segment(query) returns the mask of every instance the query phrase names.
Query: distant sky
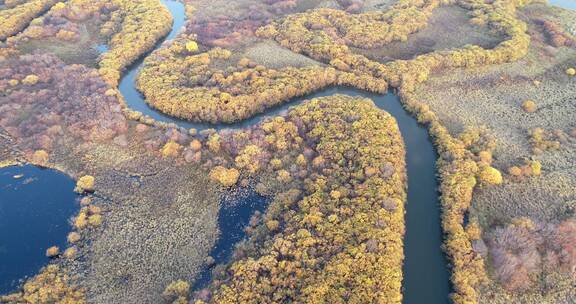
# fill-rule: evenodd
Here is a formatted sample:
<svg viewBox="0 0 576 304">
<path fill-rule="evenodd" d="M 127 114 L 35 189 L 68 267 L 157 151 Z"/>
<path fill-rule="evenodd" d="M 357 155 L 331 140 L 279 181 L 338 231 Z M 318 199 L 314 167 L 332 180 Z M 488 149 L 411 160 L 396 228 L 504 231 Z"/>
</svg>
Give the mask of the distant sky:
<svg viewBox="0 0 576 304">
<path fill-rule="evenodd" d="M 550 4 L 562 7 L 576 10 L 576 0 L 549 0 L 549 2 Z"/>
</svg>

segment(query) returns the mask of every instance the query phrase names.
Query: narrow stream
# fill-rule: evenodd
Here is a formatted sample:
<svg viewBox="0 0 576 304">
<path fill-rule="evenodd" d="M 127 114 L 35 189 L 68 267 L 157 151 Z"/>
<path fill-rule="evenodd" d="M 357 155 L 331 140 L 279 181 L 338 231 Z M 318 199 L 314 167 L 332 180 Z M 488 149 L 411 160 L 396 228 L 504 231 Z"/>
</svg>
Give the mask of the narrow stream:
<svg viewBox="0 0 576 304">
<path fill-rule="evenodd" d="M 186 129 L 193 128 L 200 130 L 209 128 L 220 129 L 239 129 L 253 125 L 265 118 L 277 115 L 307 99 L 338 94 L 363 97 L 372 99 L 376 106 L 394 116 L 404 139 L 407 152 L 406 158 L 408 179 L 408 200 L 406 208 L 406 235 L 404 241 L 405 260 L 403 268 L 404 275 L 403 288 L 404 302 L 409 304 L 424 303 L 440 304 L 449 303 L 449 294 L 451 290 L 447 262 L 441 248 L 443 237 L 440 221 L 440 207 L 438 198 L 435 162 L 437 155 L 426 129 L 418 124 L 416 120 L 403 109 L 398 96 L 391 92 L 385 95 L 376 94 L 346 87 L 334 87 L 294 99 L 280 106 L 269 109 L 264 113 L 247 120 L 233 124 L 212 124 L 194 123 L 177 119 L 161 113 L 150 107 L 135 87 L 135 79 L 143 63 L 143 58 L 129 69 L 121 81 L 119 87 L 129 107 L 162 122 L 173 123 Z M 221 235 L 214 247 L 211 255 L 216 258 L 217 263 L 225 262 L 230 256 L 235 244 L 245 237 L 243 230 L 237 223 L 244 227 L 253 211 L 265 208 L 264 198 L 252 196 L 232 207 L 223 207 L 219 215 Z M 185 21 L 185 13 L 183 5 L 173 0 L 162 0 L 174 17 L 174 26 L 167 39 L 174 38 Z M 210 279 L 210 273 L 207 269 L 199 277 L 195 285 L 197 287 L 206 285 Z"/>
</svg>

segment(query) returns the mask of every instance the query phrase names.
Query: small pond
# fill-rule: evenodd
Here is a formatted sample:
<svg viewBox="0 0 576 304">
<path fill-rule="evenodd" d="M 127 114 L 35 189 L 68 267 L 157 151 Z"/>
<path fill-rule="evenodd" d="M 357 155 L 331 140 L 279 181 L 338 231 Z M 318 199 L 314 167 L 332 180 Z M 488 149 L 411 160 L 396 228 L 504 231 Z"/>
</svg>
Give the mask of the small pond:
<svg viewBox="0 0 576 304">
<path fill-rule="evenodd" d="M 68 176 L 58 171 L 28 165 L 24 166 L 13 166 L 0 169 L 0 294 L 8 293 L 16 289 L 22 279 L 34 275 L 50 261 L 45 255 L 46 249 L 54 245 L 64 249 L 66 245 L 66 237 L 71 228 L 69 220 L 77 211 L 77 196 L 73 190 L 75 186 L 74 180 Z"/>
</svg>

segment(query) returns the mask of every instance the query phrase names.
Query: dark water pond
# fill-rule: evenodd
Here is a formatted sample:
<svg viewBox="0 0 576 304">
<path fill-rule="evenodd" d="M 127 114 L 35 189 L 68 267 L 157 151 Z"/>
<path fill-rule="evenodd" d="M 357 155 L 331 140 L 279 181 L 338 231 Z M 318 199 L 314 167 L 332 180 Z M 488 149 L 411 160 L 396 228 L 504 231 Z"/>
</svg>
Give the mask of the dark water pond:
<svg viewBox="0 0 576 304">
<path fill-rule="evenodd" d="M 20 280 L 37 273 L 41 267 L 47 264 L 49 260 L 45 255 L 46 249 L 55 245 L 65 249 L 67 234 L 71 228 L 68 221 L 77 211 L 77 196 L 73 190 L 75 185 L 75 181 L 66 175 L 59 172 L 28 165 L 26 166 L 14 166 L 0 169 L 0 294 L 4 294 L 12 291 L 18 287 Z"/>
<path fill-rule="evenodd" d="M 231 128 L 236 129 L 252 126 L 265 118 L 277 115 L 287 111 L 289 107 L 296 105 L 307 99 L 338 94 L 370 98 L 379 108 L 388 112 L 396 118 L 405 142 L 408 179 L 408 198 L 406 212 L 405 261 L 403 268 L 404 276 L 403 287 L 404 303 L 412 304 L 421 303 L 449 303 L 449 294 L 451 290 L 447 262 L 441 248 L 443 237 L 441 229 L 435 162 L 437 155 L 426 129 L 418 124 L 415 119 L 404 110 L 397 95 L 391 92 L 385 95 L 375 94 L 355 89 L 340 87 L 330 88 L 292 100 L 280 106 L 269 109 L 264 113 L 247 120 L 233 124 L 219 124 L 215 125 L 194 123 L 177 119 L 161 113 L 148 106 L 142 96 L 135 88 L 135 79 L 142 64 L 142 60 L 132 67 L 120 82 L 120 89 L 129 107 L 157 120 L 178 125 L 184 128 L 195 128 L 200 130 L 209 128 L 220 129 Z M 268 201 L 264 198 L 253 194 L 248 197 L 239 198 L 237 204 L 220 209 L 219 220 L 221 234 L 211 253 L 217 263 L 226 262 L 231 256 L 234 246 L 245 237 L 244 229 L 255 210 L 264 211 Z M 185 19 L 184 8 L 173 1 L 163 1 L 171 11 L 176 24 L 167 39 L 174 38 Z M 205 270 L 195 283 L 195 287 L 205 286 L 210 280 L 210 271 Z"/>
</svg>

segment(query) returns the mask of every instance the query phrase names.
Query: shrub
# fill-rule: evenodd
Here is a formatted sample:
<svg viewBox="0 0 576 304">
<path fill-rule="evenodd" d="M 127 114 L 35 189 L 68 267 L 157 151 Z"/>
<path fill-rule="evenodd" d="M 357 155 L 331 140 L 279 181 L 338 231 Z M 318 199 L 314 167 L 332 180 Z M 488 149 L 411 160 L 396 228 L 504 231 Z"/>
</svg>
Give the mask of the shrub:
<svg viewBox="0 0 576 304">
<path fill-rule="evenodd" d="M 277 177 L 278 181 L 282 182 L 283 183 L 287 183 L 291 181 L 292 181 L 292 177 L 290 173 L 286 170 L 279 170 L 277 173 Z"/>
<path fill-rule="evenodd" d="M 531 169 L 532 175 L 537 176 L 539 176 L 541 173 L 541 168 L 542 166 L 540 162 L 538 161 L 530 161 L 529 164 Z"/>
<path fill-rule="evenodd" d="M 569 68 L 566 70 L 566 74 L 569 76 L 576 76 L 576 69 L 574 68 Z"/>
<path fill-rule="evenodd" d="M 102 34 L 107 35 L 111 29 L 121 29 L 112 35 L 109 45 L 111 49 L 102 55 L 99 72 L 110 85 L 117 86 L 122 71 L 135 61 L 143 54 L 154 47 L 157 42 L 170 31 L 171 25 L 173 18 L 167 9 L 159 1 L 151 0 L 141 0 L 139 1 L 115 1 L 122 18 L 119 20 L 110 20 L 102 26 Z M 119 21 L 120 25 L 115 23 Z"/>
<path fill-rule="evenodd" d="M 100 214 L 102 210 L 101 209 L 100 207 L 94 205 L 90 205 L 89 207 L 88 205 L 88 212 L 91 214 Z"/>
<path fill-rule="evenodd" d="M 176 142 L 170 141 L 163 146 L 162 151 L 162 156 L 166 158 L 169 157 L 178 157 L 182 149 L 182 146 Z"/>
<path fill-rule="evenodd" d="M 82 211 L 81 211 L 75 219 L 74 222 L 74 227 L 75 227 L 80 230 L 88 226 L 88 217 L 86 213 Z"/>
<path fill-rule="evenodd" d="M 163 296 L 169 300 L 173 300 L 181 297 L 186 298 L 188 295 L 190 287 L 190 285 L 188 282 L 181 280 L 176 280 L 178 281 L 171 282 L 165 289 L 163 293 Z"/>
<path fill-rule="evenodd" d="M 532 113 L 536 111 L 537 110 L 537 106 L 535 102 L 531 100 L 527 100 L 523 102 L 522 106 L 525 112 L 530 113 Z"/>
<path fill-rule="evenodd" d="M 46 166 L 48 162 L 49 158 L 49 154 L 44 150 L 36 150 L 33 154 L 31 159 L 32 163 L 33 163 L 39 166 Z"/>
<path fill-rule="evenodd" d="M 74 259 L 76 257 L 77 253 L 77 249 L 75 247 L 72 247 L 68 248 L 64 251 L 63 256 L 68 259 Z"/>
<path fill-rule="evenodd" d="M 38 83 L 39 79 L 39 77 L 35 75 L 27 75 L 22 81 L 23 84 L 28 85 L 34 85 Z"/>
<path fill-rule="evenodd" d="M 186 43 L 186 50 L 190 53 L 194 53 L 198 52 L 199 48 L 197 43 L 194 41 L 190 41 Z"/>
<path fill-rule="evenodd" d="M 60 251 L 59 247 L 55 246 L 52 246 L 46 250 L 46 256 L 51 258 L 59 255 Z"/>
<path fill-rule="evenodd" d="M 503 227 L 497 227 L 487 235 L 488 243 L 497 281 L 507 290 L 514 293 L 524 293 L 529 292 L 540 278 L 545 280 L 548 275 L 559 272 L 566 272 L 570 275 L 576 274 L 576 220 L 570 219 L 559 222 L 544 223 L 524 217 L 512 219 L 510 224 Z"/>
<path fill-rule="evenodd" d="M 196 152 L 201 150 L 202 146 L 202 144 L 199 140 L 195 139 L 191 141 L 190 146 L 191 149 Z"/>
<path fill-rule="evenodd" d="M 79 233 L 75 232 L 70 232 L 67 237 L 68 242 L 72 244 L 76 243 L 81 240 L 81 235 Z"/>
<path fill-rule="evenodd" d="M 228 169 L 222 166 L 215 166 L 209 174 L 210 179 L 218 182 L 222 185 L 226 187 L 230 187 L 236 184 L 239 178 L 240 174 L 238 170 L 234 168 Z"/>
<path fill-rule="evenodd" d="M 279 222 L 275 220 L 271 220 L 266 222 L 266 226 L 270 231 L 274 231 L 278 229 L 279 227 Z"/>
<path fill-rule="evenodd" d="M 102 221 L 102 216 L 99 214 L 93 214 L 88 217 L 88 222 L 91 226 L 96 227 L 100 226 L 101 225 L 103 220 Z"/>
<path fill-rule="evenodd" d="M 5 9 L 0 9 L 0 42 L 11 36 L 16 34 L 21 31 L 36 17 L 55 3 L 55 0 L 31 0 L 19 5 L 9 6 Z"/>
<path fill-rule="evenodd" d="M 483 166 L 485 167 L 481 168 L 478 176 L 479 180 L 482 184 L 493 185 L 497 185 L 501 184 L 503 180 L 500 171 L 490 166 Z"/>
<path fill-rule="evenodd" d="M 522 169 L 517 166 L 513 166 L 508 169 L 508 172 L 510 175 L 518 177 L 522 175 Z"/>
<path fill-rule="evenodd" d="M 0 296 L 0 302 L 5 303 L 66 303 L 85 304 L 86 300 L 83 290 L 73 287 L 70 283 L 70 278 L 62 272 L 60 268 L 56 265 L 48 265 L 37 275 L 27 280 L 19 291 L 13 294 L 6 296 Z"/>
<path fill-rule="evenodd" d="M 89 175 L 85 175 L 80 178 L 77 182 L 76 186 L 75 191 L 81 193 L 88 192 L 92 192 L 94 191 L 95 179 L 94 177 Z"/>
</svg>

